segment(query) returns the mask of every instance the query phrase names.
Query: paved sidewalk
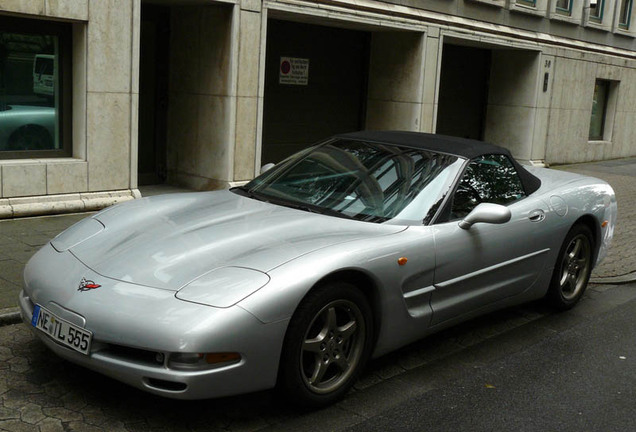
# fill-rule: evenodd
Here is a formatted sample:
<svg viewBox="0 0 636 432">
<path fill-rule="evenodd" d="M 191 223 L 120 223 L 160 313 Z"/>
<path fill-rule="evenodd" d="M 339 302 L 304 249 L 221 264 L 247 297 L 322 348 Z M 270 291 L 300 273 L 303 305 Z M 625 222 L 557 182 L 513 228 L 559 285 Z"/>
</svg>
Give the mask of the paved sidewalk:
<svg viewBox="0 0 636 432">
<path fill-rule="evenodd" d="M 592 276 L 596 281 L 605 278 L 628 275 L 636 272 L 636 158 L 629 158 L 591 163 L 560 166 L 554 168 L 600 178 L 608 182 L 613 188 L 616 194 L 618 206 L 618 218 L 611 247 L 607 256 L 600 266 L 595 269 Z"/>
<path fill-rule="evenodd" d="M 0 315 L 17 306 L 17 296 L 21 288 L 24 265 L 35 252 L 60 232 L 76 222 L 92 214 L 87 213 L 15 219 L 0 220 Z"/>
<path fill-rule="evenodd" d="M 596 281 L 601 281 L 605 278 L 627 275 L 636 272 L 636 234 L 636 158 L 562 166 L 554 168 L 597 177 L 608 181 L 613 187 L 616 193 L 618 202 L 618 219 L 613 244 L 606 259 L 592 274 Z M 76 214 L 0 220 L 0 325 L 3 316 L 17 312 L 17 295 L 21 288 L 23 267 L 31 256 L 50 239 L 69 226 L 93 213 Z M 177 188 L 147 188 L 141 192 L 145 196 L 161 193 L 184 191 Z M 614 284 L 615 280 L 606 279 Z"/>
</svg>

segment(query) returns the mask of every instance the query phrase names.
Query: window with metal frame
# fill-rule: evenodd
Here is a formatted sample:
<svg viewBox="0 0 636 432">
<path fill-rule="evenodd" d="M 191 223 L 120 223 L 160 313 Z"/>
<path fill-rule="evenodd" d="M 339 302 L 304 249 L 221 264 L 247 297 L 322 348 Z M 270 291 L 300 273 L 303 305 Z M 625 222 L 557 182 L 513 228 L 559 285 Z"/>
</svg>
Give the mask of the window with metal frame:
<svg viewBox="0 0 636 432">
<path fill-rule="evenodd" d="M 557 0 L 556 3 L 556 11 L 561 14 L 570 15 L 572 11 L 572 8 L 573 0 Z"/>
<path fill-rule="evenodd" d="M 611 83 L 607 80 L 597 79 L 595 83 L 589 131 L 589 140 L 603 140 L 605 130 L 606 116 Z"/>
<path fill-rule="evenodd" d="M 622 0 L 619 12 L 619 27 L 623 29 L 628 29 L 630 25 L 633 0 Z"/>
<path fill-rule="evenodd" d="M 70 125 L 71 115 L 71 28 L 69 24 L 0 16 L 0 159 L 62 157 L 71 155 Z"/>
<path fill-rule="evenodd" d="M 516 0 L 517 4 L 527 6 L 536 7 L 536 0 Z"/>
<path fill-rule="evenodd" d="M 603 13 L 605 2 L 605 0 L 590 0 L 590 14 L 589 16 L 592 21 L 601 22 L 603 18 Z"/>
<path fill-rule="evenodd" d="M 526 196 L 521 179 L 513 165 L 505 155 L 494 154 L 481 156 L 471 161 L 466 170 L 460 182 L 453 198 L 451 213 L 451 219 L 459 219 L 465 217 L 480 203 L 484 202 L 505 205 L 523 198 Z"/>
</svg>

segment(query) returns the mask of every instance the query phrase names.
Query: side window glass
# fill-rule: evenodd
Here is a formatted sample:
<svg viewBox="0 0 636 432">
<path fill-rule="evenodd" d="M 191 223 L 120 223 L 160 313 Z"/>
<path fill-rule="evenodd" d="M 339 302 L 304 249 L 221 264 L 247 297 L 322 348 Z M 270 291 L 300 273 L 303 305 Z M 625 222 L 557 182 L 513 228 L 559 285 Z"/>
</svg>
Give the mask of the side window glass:
<svg viewBox="0 0 636 432">
<path fill-rule="evenodd" d="M 479 204 L 483 202 L 500 204 L 504 205 L 522 198 L 526 196 L 522 183 L 513 165 L 505 155 L 484 155 L 471 161 L 465 172 L 455 193 L 451 213 L 451 219 L 463 218 Z"/>
</svg>

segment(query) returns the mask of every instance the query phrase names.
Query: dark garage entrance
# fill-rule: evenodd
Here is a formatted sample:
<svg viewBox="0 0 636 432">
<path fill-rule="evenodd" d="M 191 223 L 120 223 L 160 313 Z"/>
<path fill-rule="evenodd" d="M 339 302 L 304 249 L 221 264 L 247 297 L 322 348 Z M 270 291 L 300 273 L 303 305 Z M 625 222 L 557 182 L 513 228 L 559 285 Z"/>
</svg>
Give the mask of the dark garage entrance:
<svg viewBox="0 0 636 432">
<path fill-rule="evenodd" d="M 166 179 L 166 133 L 168 94 L 170 9 L 167 7 L 147 4 L 143 3 L 141 11 L 140 72 L 140 81 L 138 137 L 138 184 L 142 186 L 163 183 Z"/>
<path fill-rule="evenodd" d="M 488 90 L 492 55 L 491 50 L 457 45 L 443 44 L 442 61 L 439 90 L 439 100 L 436 133 L 474 139 L 484 139 L 486 120 L 486 111 L 488 103 Z"/>
<path fill-rule="evenodd" d="M 278 162 L 293 153 L 333 134 L 364 129 L 370 33 L 311 24 L 292 22 L 272 19 L 268 21 L 266 52 L 262 149 L 261 161 L 263 165 L 270 162 Z M 281 79 L 281 58 L 300 59 L 295 61 L 308 63 L 306 85 L 301 78 L 296 85 Z"/>
</svg>

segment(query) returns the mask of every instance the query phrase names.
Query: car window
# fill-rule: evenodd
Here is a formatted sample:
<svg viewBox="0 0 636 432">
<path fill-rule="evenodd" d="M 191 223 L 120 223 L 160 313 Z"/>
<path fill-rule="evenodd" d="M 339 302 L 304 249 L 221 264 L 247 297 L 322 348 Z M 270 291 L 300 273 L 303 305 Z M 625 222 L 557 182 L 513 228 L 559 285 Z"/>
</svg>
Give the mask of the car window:
<svg viewBox="0 0 636 432">
<path fill-rule="evenodd" d="M 500 204 L 504 205 L 522 198 L 526 196 L 522 183 L 514 167 L 506 155 L 493 154 L 481 156 L 470 162 L 462 178 L 454 195 L 451 213 L 451 219 L 463 218 L 481 202 Z"/>
<path fill-rule="evenodd" d="M 293 156 L 255 179 L 239 190 L 250 197 L 292 207 L 371 222 L 421 223 L 430 220 L 442 199 L 451 189 L 453 182 L 464 163 L 462 158 L 418 149 L 360 141 L 339 139 L 314 147 L 309 151 Z"/>
</svg>

